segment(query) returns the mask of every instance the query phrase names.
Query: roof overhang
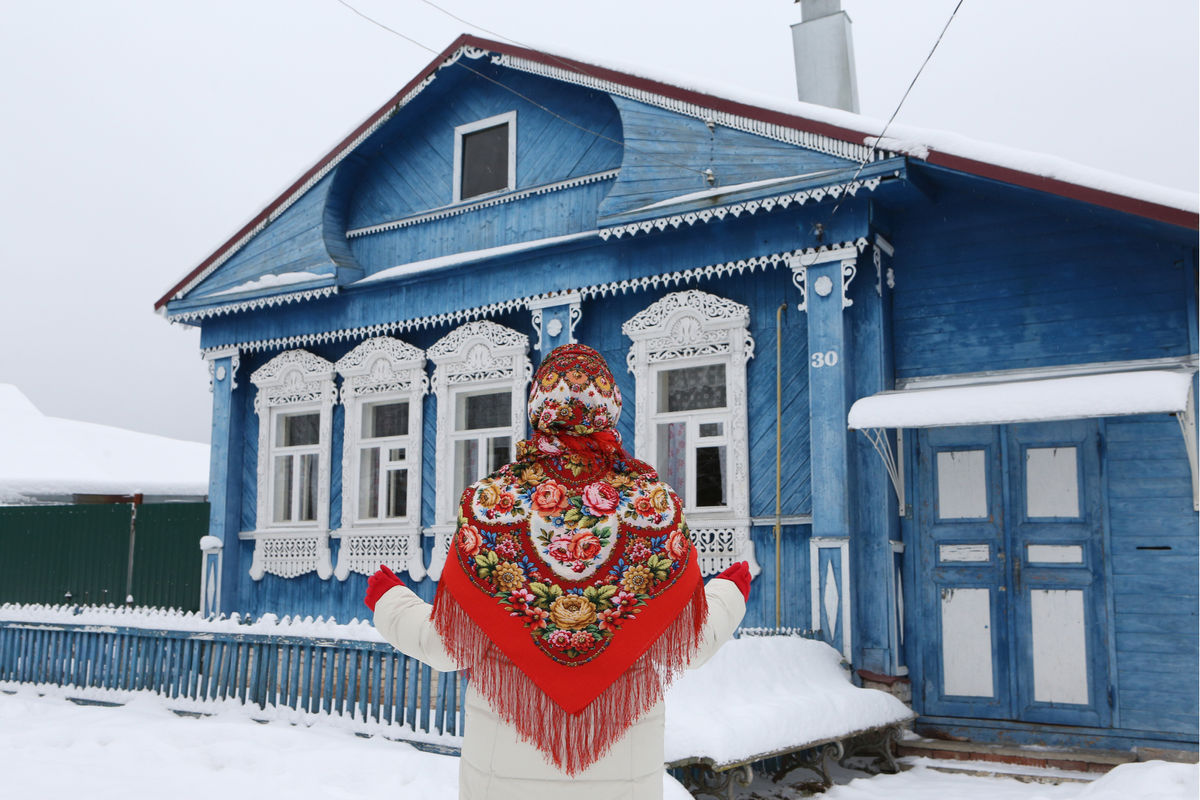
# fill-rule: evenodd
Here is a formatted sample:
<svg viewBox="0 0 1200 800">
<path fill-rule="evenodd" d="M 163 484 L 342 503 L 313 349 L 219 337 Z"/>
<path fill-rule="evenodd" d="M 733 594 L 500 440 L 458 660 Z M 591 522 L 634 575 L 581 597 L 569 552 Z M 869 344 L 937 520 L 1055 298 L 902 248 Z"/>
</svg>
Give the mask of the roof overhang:
<svg viewBox="0 0 1200 800">
<path fill-rule="evenodd" d="M 1195 368 L 1168 370 L 1132 370 L 1049 378 L 1013 380 L 884 392 L 856 400 L 848 415 L 848 428 L 862 432 L 880 456 L 896 491 L 901 516 L 905 513 L 904 463 L 902 454 L 894 451 L 886 429 L 912 429 L 980 425 L 996 425 L 1159 413 L 1175 415 L 1181 431 L 1192 478 L 1193 510 L 1200 510 L 1200 446 L 1197 441 L 1192 392 Z"/>
<path fill-rule="evenodd" d="M 155 310 L 162 309 L 169 301 L 182 297 L 208 273 L 237 250 L 359 144 L 365 138 L 420 91 L 441 67 L 456 60 L 462 53 L 495 54 L 515 62 L 539 65 L 561 79 L 673 106 L 681 103 L 744 119 L 837 140 L 858 147 L 866 146 L 878 149 L 881 144 L 873 133 L 809 116 L 764 107 L 545 52 L 464 34 L 453 42 L 403 88 L 336 145 L 328 153 L 155 303 Z M 916 156 L 930 163 L 1098 205 L 1194 230 L 1200 225 L 1200 218 L 1192 208 L 1179 208 L 1021 170 L 930 148 Z M 834 118 L 852 120 L 854 116 L 837 112 Z M 827 113 L 831 110 L 813 108 L 814 112 Z M 865 124 L 866 120 L 854 120 L 854 124 Z"/>
<path fill-rule="evenodd" d="M 848 416 L 849 428 L 860 430 L 876 428 L 925 428 L 976 425 L 991 425 L 1156 413 L 1178 414 L 1188 408 L 1193 372 L 1181 370 L 1143 370 L 1053 378 L 1022 380 L 884 392 L 860 399 L 853 404 Z"/>
</svg>

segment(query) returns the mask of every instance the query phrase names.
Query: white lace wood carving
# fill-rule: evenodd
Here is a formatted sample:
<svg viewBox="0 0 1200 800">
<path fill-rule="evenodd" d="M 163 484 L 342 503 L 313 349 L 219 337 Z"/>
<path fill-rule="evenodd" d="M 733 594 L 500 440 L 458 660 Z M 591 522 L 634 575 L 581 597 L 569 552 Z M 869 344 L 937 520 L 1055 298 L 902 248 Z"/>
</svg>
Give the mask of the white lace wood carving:
<svg viewBox="0 0 1200 800">
<path fill-rule="evenodd" d="M 635 451 L 645 459 L 657 452 L 656 430 L 649 422 L 657 403 L 657 387 L 651 366 L 679 361 L 681 366 L 722 363 L 727 369 L 730 473 L 730 500 L 727 510 L 716 512 L 690 511 L 689 518 L 694 530 L 698 527 L 733 528 L 745 531 L 743 551 L 748 554 L 745 558 L 757 569 L 749 537 L 749 496 L 746 363 L 754 354 L 754 341 L 748 330 L 749 308 L 743 304 L 699 290 L 687 290 L 668 294 L 626 322 L 621 331 L 633 341 L 627 357 L 628 368 L 635 375 Z"/>
<path fill-rule="evenodd" d="M 255 535 L 255 548 L 249 573 L 253 580 L 260 580 L 268 572 L 283 578 L 292 578 L 315 571 L 322 580 L 328 579 L 332 573 L 327 531 L 275 533 L 259 531 Z"/>
<path fill-rule="evenodd" d="M 396 572 L 407 571 L 414 581 L 422 580 L 426 573 L 419 529 L 411 531 L 343 533 L 335 576 L 340 580 L 345 580 L 351 572 L 367 575 L 372 575 L 382 563 Z"/>
<path fill-rule="evenodd" d="M 512 392 L 511 436 L 513 445 L 526 434 L 526 387 L 532 376 L 532 365 L 528 357 L 529 339 L 526 335 L 488 320 L 479 320 L 462 325 L 449 333 L 429 348 L 427 355 L 435 364 L 432 385 L 437 400 L 436 451 L 439 455 L 435 478 L 436 523 L 431 529 L 435 539 L 427 574 L 435 580 L 439 580 L 456 519 L 455 508 L 458 498 L 452 490 L 454 462 L 450 444 L 450 435 L 453 424 L 454 393 L 485 388 L 508 389 Z"/>
<path fill-rule="evenodd" d="M 335 369 L 342 377 L 341 399 L 345 409 L 342 463 L 342 532 L 335 577 L 344 581 L 352 571 L 370 575 L 383 563 L 397 571 L 407 570 L 415 581 L 425 576 L 419 520 L 421 460 L 422 398 L 429 388 L 424 351 L 398 339 L 383 336 L 369 339 L 359 344 L 337 362 Z M 408 401 L 409 425 L 414 444 L 407 448 L 409 475 L 407 505 L 410 512 L 406 520 L 358 520 L 359 474 L 359 457 L 364 402 Z"/>
<path fill-rule="evenodd" d="M 332 574 L 328 541 L 332 407 L 336 400 L 332 362 L 304 350 L 291 350 L 274 357 L 251 375 L 250 380 L 257 390 L 253 406 L 258 417 L 257 504 L 255 548 L 250 574 L 257 581 L 267 572 L 289 578 L 315 570 L 322 579 L 328 579 Z M 319 414 L 316 520 L 273 524 L 271 511 L 272 475 L 271 433 L 275 415 L 282 412 L 315 411 Z"/>
<path fill-rule="evenodd" d="M 752 575 L 757 575 L 761 570 L 755 556 L 749 526 L 730 526 L 728 527 L 691 527 L 692 536 L 700 555 L 699 565 L 703 576 L 717 575 L 738 561 L 748 561 Z"/>
</svg>

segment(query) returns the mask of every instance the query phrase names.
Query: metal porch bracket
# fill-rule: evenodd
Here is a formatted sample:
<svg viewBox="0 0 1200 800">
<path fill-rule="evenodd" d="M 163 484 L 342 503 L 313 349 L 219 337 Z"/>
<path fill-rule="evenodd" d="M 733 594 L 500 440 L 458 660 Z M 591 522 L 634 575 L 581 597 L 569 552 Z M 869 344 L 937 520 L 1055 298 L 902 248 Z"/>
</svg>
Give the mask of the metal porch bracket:
<svg viewBox="0 0 1200 800">
<path fill-rule="evenodd" d="M 898 453 L 893 452 L 886 428 L 858 429 L 867 439 L 879 455 L 883 462 L 896 494 L 898 505 L 898 515 L 902 517 L 906 516 L 905 489 L 905 478 L 903 466 L 903 429 L 896 429 L 897 448 Z M 1193 474 L 1195 478 L 1195 466 L 1194 451 L 1192 451 Z"/>
</svg>

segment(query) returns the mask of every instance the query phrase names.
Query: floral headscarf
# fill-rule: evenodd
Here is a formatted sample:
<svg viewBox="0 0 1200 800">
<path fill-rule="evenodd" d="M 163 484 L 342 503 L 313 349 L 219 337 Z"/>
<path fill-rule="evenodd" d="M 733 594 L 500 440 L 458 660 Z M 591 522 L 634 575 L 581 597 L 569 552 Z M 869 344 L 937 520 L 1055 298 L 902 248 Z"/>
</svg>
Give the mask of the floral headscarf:
<svg viewBox="0 0 1200 800">
<path fill-rule="evenodd" d="M 685 664 L 698 644 L 707 608 L 695 549 L 677 496 L 659 480 L 653 468 L 626 455 L 615 427 L 621 408 L 621 394 L 602 356 L 590 347 L 574 344 L 553 349 L 537 371 L 528 404 L 534 437 L 518 444 L 518 459 L 468 488 L 460 500 L 458 530 L 439 585 L 433 619 L 442 640 L 461 665 L 472 670 L 472 683 L 506 721 L 570 775 L 600 758 L 629 726 L 660 699 L 667 683 Z"/>
<path fill-rule="evenodd" d="M 616 459 L 630 460 L 621 445 L 621 439 L 615 428 L 622 409 L 621 393 L 603 357 L 593 348 L 579 344 L 569 344 L 553 349 L 535 373 L 528 406 L 530 422 L 535 436 L 519 452 L 519 459 L 534 455 L 533 451 L 543 454 L 572 454 L 579 458 L 611 462 Z"/>
</svg>

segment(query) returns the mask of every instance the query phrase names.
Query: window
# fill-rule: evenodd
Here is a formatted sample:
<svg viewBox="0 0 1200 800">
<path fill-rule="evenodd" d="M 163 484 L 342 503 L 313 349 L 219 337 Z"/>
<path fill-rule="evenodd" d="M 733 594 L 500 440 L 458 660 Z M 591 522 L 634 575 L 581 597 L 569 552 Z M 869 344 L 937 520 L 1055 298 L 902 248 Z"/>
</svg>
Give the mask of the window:
<svg viewBox="0 0 1200 800">
<path fill-rule="evenodd" d="M 636 380 L 635 411 L 635 453 L 655 465 L 662 479 L 680 496 L 701 553 L 701 571 L 713 575 L 738 559 L 750 561 L 753 573 L 758 570 L 749 536 L 748 445 L 746 410 L 746 362 L 753 354 L 753 340 L 748 333 L 748 307 L 699 290 L 670 293 L 625 323 L 622 330 L 632 341 L 628 361 Z"/>
<path fill-rule="evenodd" d="M 272 519 L 273 523 L 316 522 L 316 515 L 320 458 L 320 412 L 315 412 L 276 413 L 274 417 L 274 435 L 271 449 L 274 463 L 271 478 L 273 484 Z"/>
<path fill-rule="evenodd" d="M 515 188 L 516 111 L 455 127 L 454 174 L 453 202 L 457 202 Z"/>
<path fill-rule="evenodd" d="M 450 439 L 454 442 L 454 483 L 452 491 L 457 497 L 467 486 L 511 461 L 512 445 L 512 412 L 513 397 L 510 387 L 499 390 L 475 393 L 457 392 L 455 396 L 454 429 Z"/>
<path fill-rule="evenodd" d="M 342 511 L 341 544 L 335 576 L 344 581 L 352 571 L 370 576 L 382 562 L 397 571 L 407 570 L 414 580 L 420 580 L 425 574 L 421 549 L 420 512 L 422 399 L 428 390 L 424 351 L 392 337 L 376 337 L 362 342 L 337 362 L 336 369 L 343 376 L 342 399 L 345 409 L 345 429 L 342 466 Z"/>
<path fill-rule="evenodd" d="M 358 448 L 359 455 L 358 508 L 358 521 L 403 519 L 408 516 L 409 453 L 412 448 L 409 438 L 409 401 L 373 403 L 364 407 L 362 414 L 362 428 Z"/>
<path fill-rule="evenodd" d="M 657 369 L 657 402 L 653 421 L 656 443 L 656 465 L 662 478 L 675 489 L 688 508 L 724 508 L 728 503 L 728 416 L 726 367 L 723 362 L 689 367 Z"/>
<path fill-rule="evenodd" d="M 458 516 L 457 504 L 464 488 L 512 459 L 516 440 L 524 437 L 526 430 L 526 391 L 533 369 L 528 357 L 529 337 L 491 321 L 481 320 L 464 325 L 450 332 L 428 350 L 429 357 L 436 365 L 433 375 L 433 390 L 437 399 L 437 430 L 436 453 L 449 455 L 439 459 L 436 472 L 436 523 L 431 530 L 435 538 L 429 573 L 435 580 L 439 577 Z"/>
<path fill-rule="evenodd" d="M 280 353 L 254 372 L 250 379 L 257 389 L 254 404 L 259 424 L 257 474 L 257 506 L 254 556 L 249 575 L 257 581 L 268 572 L 287 578 L 314 571 L 323 579 L 332 573 L 328 543 L 331 423 L 335 393 L 332 363 L 302 349 Z"/>
</svg>

